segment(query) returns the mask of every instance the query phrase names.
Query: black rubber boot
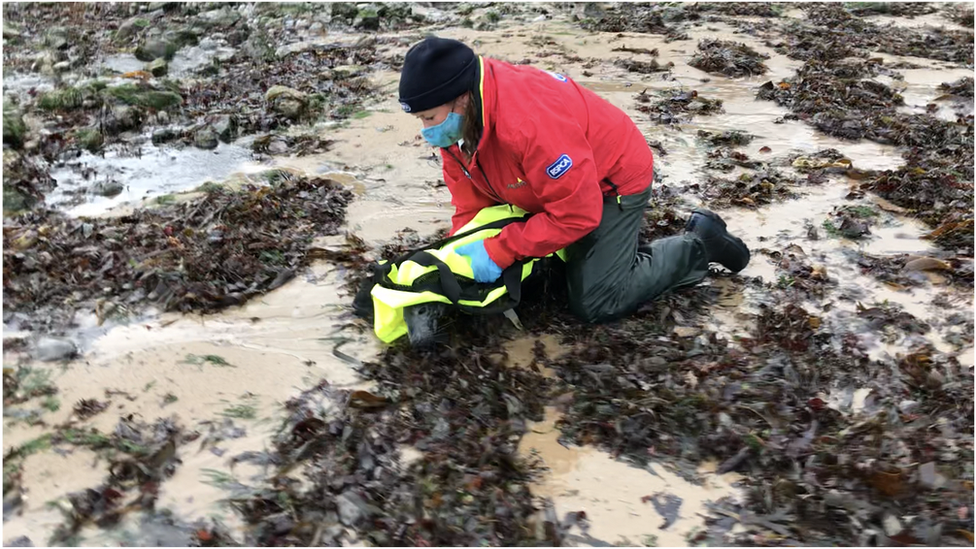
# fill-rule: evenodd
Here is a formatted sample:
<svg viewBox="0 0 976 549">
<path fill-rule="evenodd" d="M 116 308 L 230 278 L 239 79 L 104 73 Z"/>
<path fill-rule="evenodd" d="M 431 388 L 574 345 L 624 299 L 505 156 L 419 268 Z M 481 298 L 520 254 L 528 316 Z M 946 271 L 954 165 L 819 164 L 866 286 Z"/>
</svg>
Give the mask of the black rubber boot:
<svg viewBox="0 0 976 549">
<path fill-rule="evenodd" d="M 733 272 L 739 272 L 748 265 L 750 258 L 750 252 L 742 240 L 728 233 L 725 222 L 718 214 L 706 209 L 698 208 L 693 211 L 686 225 L 686 232 L 696 234 L 703 242 L 709 262 L 716 262 Z"/>
</svg>

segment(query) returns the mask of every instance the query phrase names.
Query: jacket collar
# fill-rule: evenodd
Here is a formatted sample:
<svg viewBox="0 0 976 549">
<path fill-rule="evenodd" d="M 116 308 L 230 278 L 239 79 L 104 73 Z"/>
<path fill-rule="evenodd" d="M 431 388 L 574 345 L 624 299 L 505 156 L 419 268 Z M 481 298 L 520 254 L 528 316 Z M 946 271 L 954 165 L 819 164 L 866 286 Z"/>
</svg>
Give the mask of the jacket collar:
<svg viewBox="0 0 976 549">
<path fill-rule="evenodd" d="M 494 130 L 494 115 L 496 102 L 494 70 L 491 60 L 478 56 L 479 62 L 477 76 L 477 84 L 474 89 L 475 99 L 482 116 L 482 132 L 480 136 L 478 145 L 471 160 L 473 162 L 486 139 L 486 136 Z M 453 155 L 456 151 L 460 155 L 460 148 L 456 143 L 447 148 Z"/>
<path fill-rule="evenodd" d="M 482 56 L 479 56 L 478 77 L 478 84 L 475 90 L 477 103 L 480 107 L 483 128 L 475 154 L 480 150 L 481 146 L 485 141 L 488 134 L 494 130 L 494 118 L 496 97 L 495 90 L 496 83 L 494 77 L 494 68 L 491 61 Z"/>
</svg>

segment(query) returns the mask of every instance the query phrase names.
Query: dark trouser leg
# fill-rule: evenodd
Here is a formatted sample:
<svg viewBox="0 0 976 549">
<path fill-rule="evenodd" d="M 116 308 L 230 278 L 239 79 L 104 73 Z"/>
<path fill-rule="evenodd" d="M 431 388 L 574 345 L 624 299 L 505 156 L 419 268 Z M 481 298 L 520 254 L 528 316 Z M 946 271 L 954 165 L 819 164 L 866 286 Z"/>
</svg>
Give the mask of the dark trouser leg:
<svg viewBox="0 0 976 549">
<path fill-rule="evenodd" d="M 596 230 L 567 248 L 567 279 L 571 311 L 587 322 L 600 322 L 612 320 L 634 312 L 641 304 L 669 291 L 700 282 L 709 271 L 703 244 L 696 235 L 687 234 L 655 240 L 638 253 L 639 231 L 651 192 L 649 188 L 642 193 L 620 197 L 620 205 L 615 197 L 604 197 L 602 221 Z"/>
</svg>

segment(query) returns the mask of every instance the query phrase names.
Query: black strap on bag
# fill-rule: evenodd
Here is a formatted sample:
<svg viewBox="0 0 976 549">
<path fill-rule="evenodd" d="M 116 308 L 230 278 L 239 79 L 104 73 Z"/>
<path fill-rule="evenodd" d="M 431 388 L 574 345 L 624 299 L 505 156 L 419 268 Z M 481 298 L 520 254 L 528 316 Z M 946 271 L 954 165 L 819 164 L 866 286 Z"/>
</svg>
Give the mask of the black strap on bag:
<svg viewBox="0 0 976 549">
<path fill-rule="evenodd" d="M 454 273 L 447 264 L 427 251 L 433 249 L 438 249 L 452 242 L 484 230 L 500 229 L 512 223 L 525 221 L 533 214 L 527 214 L 520 217 L 502 219 L 412 250 L 386 263 L 371 265 L 372 274 L 364 280 L 353 302 L 354 313 L 358 316 L 372 321 L 374 315 L 371 294 L 373 286 L 377 284 L 388 288 L 419 292 L 432 291 L 448 298 L 454 306 L 469 314 L 491 314 L 500 313 L 517 305 L 521 298 L 522 271 L 526 261 L 517 261 L 504 270 L 500 278 L 507 290 L 507 295 L 485 307 L 473 307 L 459 304 L 459 300 L 474 301 L 481 301 L 493 290 L 498 287 L 497 283 L 483 284 Z M 410 286 L 403 286 L 392 281 L 389 276 L 393 266 L 399 266 L 409 260 L 426 267 L 435 266 L 437 270 L 416 280 Z M 461 280 L 465 282 L 462 288 Z"/>
<path fill-rule="evenodd" d="M 488 294 L 498 288 L 498 283 L 481 284 L 469 279 L 463 287 L 459 281 L 465 279 L 451 271 L 448 265 L 428 252 L 422 251 L 414 254 L 410 259 L 423 267 L 436 266 L 438 275 L 436 279 L 422 281 L 418 280 L 409 288 L 413 291 L 423 291 L 430 290 L 445 296 L 451 301 L 452 305 L 470 314 L 493 314 L 503 312 L 520 303 L 521 292 L 522 273 L 526 260 L 517 261 L 504 270 L 500 278 L 501 284 L 507 289 L 507 296 L 483 307 L 475 307 L 459 304 L 460 300 L 482 302 Z"/>
<path fill-rule="evenodd" d="M 387 266 L 396 265 L 398 266 L 412 257 L 415 253 L 432 249 L 438 249 L 449 243 L 466 237 L 484 230 L 501 229 L 508 225 L 513 223 L 526 221 L 531 217 L 531 213 L 518 218 L 508 218 L 495 221 L 463 233 L 458 233 L 435 242 L 415 249 L 407 252 L 386 264 Z"/>
</svg>

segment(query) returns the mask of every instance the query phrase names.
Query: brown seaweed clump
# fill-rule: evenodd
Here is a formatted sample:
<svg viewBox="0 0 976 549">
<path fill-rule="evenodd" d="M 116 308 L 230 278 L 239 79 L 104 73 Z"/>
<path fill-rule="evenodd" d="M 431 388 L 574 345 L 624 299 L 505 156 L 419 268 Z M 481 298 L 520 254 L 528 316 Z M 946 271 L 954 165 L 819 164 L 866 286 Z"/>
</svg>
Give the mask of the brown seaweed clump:
<svg viewBox="0 0 976 549">
<path fill-rule="evenodd" d="M 651 103 L 654 97 L 645 90 L 635 96 L 638 111 L 649 115 L 654 123 L 669 125 L 687 123 L 695 116 L 705 116 L 723 112 L 722 100 L 703 97 L 695 90 L 673 89 L 656 93 L 661 98 Z"/>
<path fill-rule="evenodd" d="M 199 198 L 168 206 L 138 210 L 128 215 L 112 218 L 72 218 L 50 210 L 25 213 L 4 228 L 4 310 L 30 314 L 38 325 L 63 326 L 78 307 L 97 307 L 107 315 L 106 303 L 94 303 L 99 299 L 110 297 L 115 314 L 154 303 L 166 310 L 212 312 L 280 287 L 311 261 L 307 250 L 314 236 L 336 235 L 352 193 L 340 184 L 328 179 L 304 177 L 264 186 L 250 186 L 236 192 L 216 185 Z"/>
<path fill-rule="evenodd" d="M 712 74 L 720 74 L 730 77 L 738 77 L 759 75 L 767 72 L 768 67 L 762 62 L 770 56 L 761 54 L 744 44 L 735 42 L 712 39 L 706 39 L 699 42 L 698 51 L 688 64 L 691 66 Z"/>
<path fill-rule="evenodd" d="M 974 77 L 964 77 L 950 83 L 943 83 L 939 86 L 939 90 L 946 94 L 961 97 L 974 98 Z"/>
</svg>

